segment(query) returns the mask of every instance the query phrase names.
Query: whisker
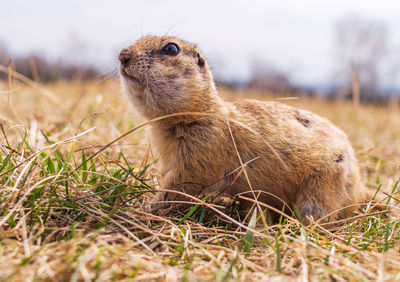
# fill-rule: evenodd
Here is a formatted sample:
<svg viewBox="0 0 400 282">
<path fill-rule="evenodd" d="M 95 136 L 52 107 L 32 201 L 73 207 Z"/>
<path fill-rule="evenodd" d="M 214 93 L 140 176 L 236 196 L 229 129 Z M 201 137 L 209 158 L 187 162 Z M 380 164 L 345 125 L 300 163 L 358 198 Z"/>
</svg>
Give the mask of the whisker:
<svg viewBox="0 0 400 282">
<path fill-rule="evenodd" d="M 97 77 L 100 77 L 113 75 L 117 73 L 118 71 L 118 66 L 113 66 L 115 67 L 112 67 L 97 75 Z"/>
<path fill-rule="evenodd" d="M 106 80 L 110 78 L 116 77 L 118 74 L 118 67 L 114 67 L 110 69 L 105 71 L 104 72 L 97 75 L 96 78 L 98 79 L 98 83 L 104 82 Z"/>
<path fill-rule="evenodd" d="M 170 26 L 163 35 L 163 36 L 167 36 L 167 35 L 171 30 L 172 29 L 178 25 L 179 24 L 183 22 L 183 19 L 181 19 L 177 21 Z"/>
</svg>

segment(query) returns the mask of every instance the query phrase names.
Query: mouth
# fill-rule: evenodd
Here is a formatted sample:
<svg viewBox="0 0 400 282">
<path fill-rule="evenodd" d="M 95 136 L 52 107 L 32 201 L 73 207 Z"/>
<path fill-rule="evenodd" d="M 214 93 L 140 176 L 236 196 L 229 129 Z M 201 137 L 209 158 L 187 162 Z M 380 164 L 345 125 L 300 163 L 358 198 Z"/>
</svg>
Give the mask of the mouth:
<svg viewBox="0 0 400 282">
<path fill-rule="evenodd" d="M 128 80 L 132 82 L 140 85 L 142 84 L 140 79 L 130 74 L 129 74 L 126 72 L 124 67 L 122 66 L 120 66 L 120 72 L 123 77 Z"/>
</svg>

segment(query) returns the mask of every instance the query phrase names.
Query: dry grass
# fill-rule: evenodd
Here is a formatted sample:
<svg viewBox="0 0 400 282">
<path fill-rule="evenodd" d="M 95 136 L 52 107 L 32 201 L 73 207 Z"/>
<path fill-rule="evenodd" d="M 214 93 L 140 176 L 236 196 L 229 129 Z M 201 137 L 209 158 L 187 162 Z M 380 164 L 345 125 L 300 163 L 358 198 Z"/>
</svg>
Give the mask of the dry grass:
<svg viewBox="0 0 400 282">
<path fill-rule="evenodd" d="M 317 224 L 308 227 L 291 218 L 282 218 L 281 223 L 273 226 L 242 222 L 235 207 L 229 206 L 225 208 L 197 201 L 197 205 L 174 207 L 155 214 L 145 212 L 144 207 L 161 177 L 153 162 L 144 126 L 109 146 L 111 142 L 141 123 L 134 116 L 120 92 L 117 80 L 110 79 L 102 82 L 82 83 L 59 83 L 42 88 L 38 85 L 27 85 L 16 80 L 0 85 L 0 202 L 0 280 L 22 281 L 43 280 L 55 281 L 164 280 L 168 281 L 241 280 L 245 281 L 266 280 L 376 280 L 385 281 L 400 280 L 400 228 L 399 203 L 400 121 L 400 111 L 394 107 L 362 106 L 355 112 L 351 103 L 329 102 L 313 99 L 284 100 L 289 104 L 312 110 L 328 118 L 347 132 L 355 147 L 362 169 L 363 177 L 371 190 L 380 188 L 393 197 L 389 204 L 391 210 L 380 212 L 365 210 L 338 225 L 331 231 Z M 239 94 L 222 91 L 226 99 L 236 99 Z M 251 93 L 244 93 L 248 96 L 258 96 Z"/>
</svg>

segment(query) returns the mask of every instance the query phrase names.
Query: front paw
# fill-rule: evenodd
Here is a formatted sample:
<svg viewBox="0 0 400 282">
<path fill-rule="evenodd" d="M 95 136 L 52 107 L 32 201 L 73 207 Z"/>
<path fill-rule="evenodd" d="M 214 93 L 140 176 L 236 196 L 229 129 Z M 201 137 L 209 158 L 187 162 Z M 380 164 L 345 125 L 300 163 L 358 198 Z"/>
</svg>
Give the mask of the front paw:
<svg viewBox="0 0 400 282">
<path fill-rule="evenodd" d="M 159 210 L 168 204 L 166 201 L 167 201 L 167 193 L 165 192 L 156 192 L 156 193 L 152 198 L 148 204 L 146 208 L 146 209 L 148 212 L 152 212 L 158 210 Z"/>
<path fill-rule="evenodd" d="M 327 222 L 329 219 L 325 217 L 327 213 L 324 207 L 320 204 L 316 202 L 310 200 L 306 200 L 296 204 L 296 208 L 299 212 L 298 216 L 300 217 L 299 219 L 306 225 L 308 225 L 313 222 L 317 220 L 319 220 L 323 223 Z"/>
</svg>

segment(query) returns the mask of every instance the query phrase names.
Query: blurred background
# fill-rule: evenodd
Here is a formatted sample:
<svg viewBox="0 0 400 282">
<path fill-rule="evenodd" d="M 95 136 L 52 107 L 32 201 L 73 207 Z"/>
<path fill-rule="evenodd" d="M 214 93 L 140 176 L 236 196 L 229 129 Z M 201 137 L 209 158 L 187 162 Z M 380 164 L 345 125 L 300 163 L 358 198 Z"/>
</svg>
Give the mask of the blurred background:
<svg viewBox="0 0 400 282">
<path fill-rule="evenodd" d="M 117 55 L 120 49 L 129 45 L 145 34 L 177 36 L 197 44 L 207 57 L 219 85 L 242 90 L 266 91 L 279 96 L 316 95 L 328 98 L 360 100 L 364 102 L 379 102 L 398 101 L 400 90 L 400 4 L 397 0 L 370 1 L 362 0 L 320 1 L 316 0 L 248 1 L 168 1 L 154 0 L 150 1 L 106 0 L 91 1 L 13 0 L 0 0 L 0 65 L 3 66 L 0 79 L 7 80 L 6 68 L 11 68 L 37 82 L 45 83 L 60 80 L 99 80 L 116 75 Z"/>
</svg>

